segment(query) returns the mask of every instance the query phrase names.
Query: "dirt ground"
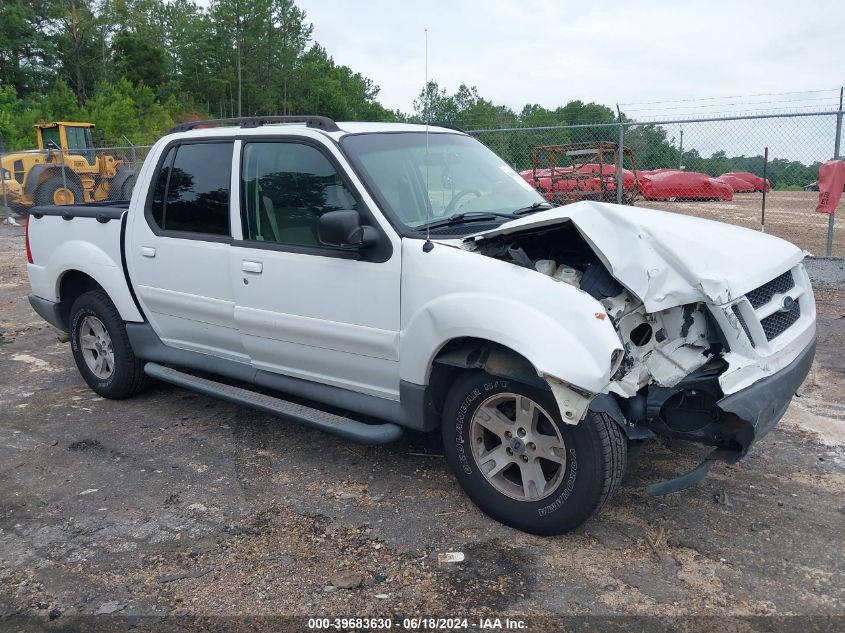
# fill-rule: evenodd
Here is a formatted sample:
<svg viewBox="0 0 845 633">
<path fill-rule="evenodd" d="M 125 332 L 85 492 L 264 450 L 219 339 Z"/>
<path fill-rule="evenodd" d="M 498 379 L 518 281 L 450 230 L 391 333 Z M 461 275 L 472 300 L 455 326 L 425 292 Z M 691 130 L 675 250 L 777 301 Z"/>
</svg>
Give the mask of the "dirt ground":
<svg viewBox="0 0 845 633">
<path fill-rule="evenodd" d="M 552 538 L 535 537 L 506 528 L 482 515 L 461 492 L 442 459 L 438 436 L 408 433 L 402 441 L 379 448 L 366 448 L 241 407 L 161 384 L 128 401 L 106 401 L 89 390 L 75 369 L 69 348 L 28 306 L 22 228 L 0 227 L 0 630 L 6 617 L 39 616 L 14 630 L 48 630 L 86 614 L 129 616 L 119 630 L 142 630 L 140 616 L 450 616 L 469 617 L 474 630 L 480 615 L 552 623 L 569 616 L 816 616 L 793 625 L 796 630 L 843 630 L 845 609 L 845 264 L 842 260 L 809 260 L 819 311 L 819 347 L 812 373 L 782 423 L 735 466 L 716 465 L 701 485 L 665 498 L 648 497 L 645 486 L 693 467 L 703 452 L 687 445 L 651 442 L 630 466 L 620 491 L 602 513 L 573 534 Z M 462 552 L 464 562 L 440 562 L 438 554 Z M 748 625 L 727 630 L 778 630 L 766 622 Z"/>
<path fill-rule="evenodd" d="M 828 216 L 814 211 L 818 201 L 818 192 L 773 191 L 766 194 L 766 232 L 788 240 L 817 256 L 825 256 L 828 230 Z M 759 230 L 761 225 L 762 193 L 738 194 L 730 201 L 658 202 L 638 200 L 635 205 L 650 208 L 668 210 L 694 216 L 717 220 Z M 840 207 L 840 212 L 835 216 L 833 256 L 845 257 L 845 210 L 844 202 Z"/>
</svg>

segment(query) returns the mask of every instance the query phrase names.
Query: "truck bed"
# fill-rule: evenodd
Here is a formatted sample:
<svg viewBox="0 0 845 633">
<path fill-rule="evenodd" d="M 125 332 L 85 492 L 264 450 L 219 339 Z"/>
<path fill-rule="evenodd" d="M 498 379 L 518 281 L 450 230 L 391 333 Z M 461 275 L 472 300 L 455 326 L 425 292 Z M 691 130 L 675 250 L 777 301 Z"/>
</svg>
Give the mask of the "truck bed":
<svg viewBox="0 0 845 633">
<path fill-rule="evenodd" d="M 126 279 L 123 254 L 123 216 L 128 212 L 129 200 L 80 205 L 38 206 L 31 210 L 27 228 L 27 240 L 32 259 L 27 267 L 34 297 L 49 302 L 59 302 L 63 281 L 67 273 L 82 274 L 99 280 L 125 320 L 143 320 L 131 296 Z"/>
</svg>

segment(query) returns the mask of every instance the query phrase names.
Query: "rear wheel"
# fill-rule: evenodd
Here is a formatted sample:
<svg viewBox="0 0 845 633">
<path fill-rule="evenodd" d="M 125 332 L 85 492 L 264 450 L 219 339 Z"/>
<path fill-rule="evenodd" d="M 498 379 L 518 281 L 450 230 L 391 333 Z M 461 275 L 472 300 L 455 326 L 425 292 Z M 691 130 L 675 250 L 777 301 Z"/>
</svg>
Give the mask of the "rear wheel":
<svg viewBox="0 0 845 633">
<path fill-rule="evenodd" d="M 550 535 L 571 531 L 586 521 L 604 505 L 621 481 L 626 461 L 626 439 L 617 424 L 606 415 L 591 412 L 577 425 L 563 424 L 556 401 L 550 391 L 475 371 L 462 375 L 452 387 L 445 403 L 442 428 L 446 458 L 466 493 L 485 513 L 504 524 L 533 534 Z"/>
<path fill-rule="evenodd" d="M 80 185 L 69 177 L 63 179 L 61 175 L 56 175 L 47 179 L 38 186 L 35 192 L 34 199 L 37 206 L 50 205 L 82 204 L 84 201 L 83 193 Z"/>
<path fill-rule="evenodd" d="M 126 333 L 125 324 L 111 301 L 103 290 L 94 290 L 80 295 L 73 304 L 70 315 L 70 337 L 72 350 L 78 370 L 88 384 L 97 394 L 110 399 L 122 399 L 138 393 L 146 386 L 147 380 L 143 370 L 144 363 L 135 356 Z"/>
</svg>

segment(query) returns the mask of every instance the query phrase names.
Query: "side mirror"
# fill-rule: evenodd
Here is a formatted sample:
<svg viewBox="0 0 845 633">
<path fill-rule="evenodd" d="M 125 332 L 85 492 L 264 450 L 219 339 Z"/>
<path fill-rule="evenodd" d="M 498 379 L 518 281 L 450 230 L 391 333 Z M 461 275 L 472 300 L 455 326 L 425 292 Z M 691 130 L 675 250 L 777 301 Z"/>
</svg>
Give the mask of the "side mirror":
<svg viewBox="0 0 845 633">
<path fill-rule="evenodd" d="M 350 246 L 362 248 L 375 244 L 379 238 L 375 228 L 361 224 L 361 215 L 355 210 L 339 210 L 324 213 L 319 219 L 318 232 L 320 241 L 327 245 L 340 246 Z"/>
</svg>

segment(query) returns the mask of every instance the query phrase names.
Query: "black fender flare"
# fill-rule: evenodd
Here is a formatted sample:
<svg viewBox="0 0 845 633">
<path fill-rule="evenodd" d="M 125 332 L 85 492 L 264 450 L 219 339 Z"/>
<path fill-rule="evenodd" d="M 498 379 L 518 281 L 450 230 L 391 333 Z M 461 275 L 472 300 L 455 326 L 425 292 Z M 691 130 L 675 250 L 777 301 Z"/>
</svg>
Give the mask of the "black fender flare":
<svg viewBox="0 0 845 633">
<path fill-rule="evenodd" d="M 615 397 L 610 394 L 605 394 L 597 394 L 590 404 L 589 409 L 594 412 L 599 413 L 605 413 L 611 417 L 621 428 L 629 440 L 640 440 L 655 437 L 655 435 L 651 430 L 644 426 L 634 424 L 628 421 Z"/>
</svg>

